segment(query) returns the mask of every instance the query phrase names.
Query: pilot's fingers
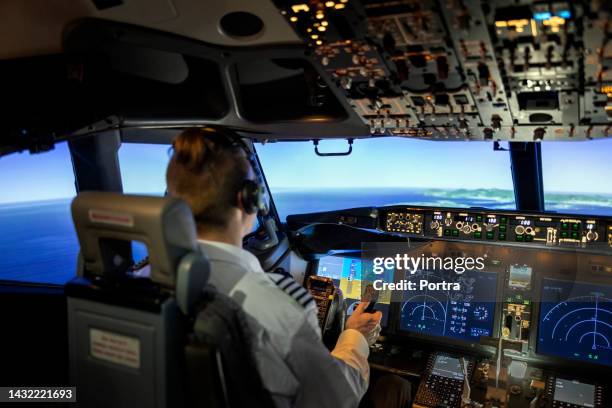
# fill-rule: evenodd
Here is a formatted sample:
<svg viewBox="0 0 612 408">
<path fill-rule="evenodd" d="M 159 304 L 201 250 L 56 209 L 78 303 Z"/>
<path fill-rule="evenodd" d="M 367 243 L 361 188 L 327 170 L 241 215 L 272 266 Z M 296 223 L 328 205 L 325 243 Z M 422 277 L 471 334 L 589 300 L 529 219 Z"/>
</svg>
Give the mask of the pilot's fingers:
<svg viewBox="0 0 612 408">
<path fill-rule="evenodd" d="M 364 318 L 366 318 L 368 327 L 371 326 L 375 326 L 379 324 L 381 320 L 383 314 L 379 311 L 377 311 L 373 313 L 364 313 Z"/>
<path fill-rule="evenodd" d="M 357 306 L 354 310 L 353 314 L 361 314 L 366 309 L 370 302 L 368 301 L 360 301 Z"/>
<path fill-rule="evenodd" d="M 372 314 L 375 319 L 377 323 L 377 324 L 381 322 L 382 317 L 382 313 L 381 311 L 377 311 Z"/>
</svg>

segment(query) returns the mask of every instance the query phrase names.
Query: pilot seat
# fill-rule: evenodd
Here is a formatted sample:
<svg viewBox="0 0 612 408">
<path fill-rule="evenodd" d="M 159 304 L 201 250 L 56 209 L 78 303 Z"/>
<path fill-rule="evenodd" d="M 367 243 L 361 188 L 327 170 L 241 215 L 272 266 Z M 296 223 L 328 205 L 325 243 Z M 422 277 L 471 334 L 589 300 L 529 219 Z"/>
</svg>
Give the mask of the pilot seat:
<svg viewBox="0 0 612 408">
<path fill-rule="evenodd" d="M 271 406 L 271 397 L 264 391 L 249 345 L 249 338 L 243 314 L 239 306 L 207 285 L 209 268 L 206 256 L 199 249 L 193 216 L 188 206 L 180 199 L 125 195 L 105 192 L 85 192 L 79 194 L 72 203 L 72 214 L 80 245 L 77 277 L 67 284 L 70 367 L 71 384 L 77 387 L 77 400 L 80 407 L 204 407 Z M 132 255 L 132 241 L 144 242 L 148 251 L 149 276 L 136 273 Z"/>
</svg>

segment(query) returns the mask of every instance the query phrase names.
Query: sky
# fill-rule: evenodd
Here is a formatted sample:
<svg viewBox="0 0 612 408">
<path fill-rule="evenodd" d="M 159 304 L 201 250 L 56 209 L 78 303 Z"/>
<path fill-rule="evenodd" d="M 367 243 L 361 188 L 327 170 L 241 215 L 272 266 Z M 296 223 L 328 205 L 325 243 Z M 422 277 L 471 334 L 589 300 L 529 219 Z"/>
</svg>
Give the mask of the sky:
<svg viewBox="0 0 612 408">
<path fill-rule="evenodd" d="M 491 143 L 479 142 L 436 142 L 399 138 L 379 138 L 366 140 L 355 140 L 352 155 L 344 157 L 316 157 L 311 142 L 282 142 L 255 145 L 273 193 L 275 188 L 410 187 L 456 189 L 496 188 L 513 189 L 508 152 L 494 152 Z M 71 160 L 66 143 L 56 145 L 53 151 L 35 155 L 24 153 L 0 157 L 0 204 L 5 203 L 68 198 L 75 194 Z M 544 142 L 542 147 L 545 191 L 612 194 L 612 139 L 585 142 Z M 119 154 L 125 192 L 162 194 L 165 189 L 165 168 L 169 157 L 167 145 L 123 144 Z M 347 148 L 346 141 L 322 141 L 319 145 L 321 151 L 341 151 Z"/>
</svg>

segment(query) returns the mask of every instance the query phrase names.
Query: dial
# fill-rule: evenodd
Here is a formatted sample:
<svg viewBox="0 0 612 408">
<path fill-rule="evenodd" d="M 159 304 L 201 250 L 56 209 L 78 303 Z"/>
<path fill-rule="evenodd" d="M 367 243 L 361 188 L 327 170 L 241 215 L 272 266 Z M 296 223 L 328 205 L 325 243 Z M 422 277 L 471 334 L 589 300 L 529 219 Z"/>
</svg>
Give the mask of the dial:
<svg viewBox="0 0 612 408">
<path fill-rule="evenodd" d="M 488 311 L 486 307 L 482 306 L 477 306 L 473 311 L 474 317 L 478 320 L 482 321 L 487 319 L 488 317 Z"/>
</svg>

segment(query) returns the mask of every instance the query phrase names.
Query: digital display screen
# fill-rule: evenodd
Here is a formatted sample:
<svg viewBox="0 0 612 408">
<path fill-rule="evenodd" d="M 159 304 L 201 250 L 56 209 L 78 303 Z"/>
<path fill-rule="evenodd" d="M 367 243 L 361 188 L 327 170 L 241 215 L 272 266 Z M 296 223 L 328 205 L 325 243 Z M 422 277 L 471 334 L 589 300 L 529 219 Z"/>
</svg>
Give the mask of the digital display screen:
<svg viewBox="0 0 612 408">
<path fill-rule="evenodd" d="M 525 226 L 530 226 L 532 222 L 530 221 L 532 220 L 520 220 L 519 224 Z"/>
<path fill-rule="evenodd" d="M 455 216 L 454 219 L 454 221 L 473 222 L 474 222 L 475 219 L 474 216 Z"/>
<path fill-rule="evenodd" d="M 557 378 L 555 381 L 554 400 L 557 401 L 576 405 L 582 407 L 594 407 L 595 391 L 595 386 L 590 384 L 581 383 L 577 381 L 573 381 Z"/>
<path fill-rule="evenodd" d="M 444 218 L 443 214 L 434 214 L 433 217 L 434 220 L 438 220 L 439 221 L 444 219 Z"/>
<path fill-rule="evenodd" d="M 588 362 L 612 366 L 612 286 L 596 284 L 548 279 L 544 279 L 542 283 L 537 351 L 542 354 Z"/>
<path fill-rule="evenodd" d="M 531 285 L 532 267 L 525 265 L 510 265 L 509 272 L 509 287 L 517 289 L 530 289 Z"/>
<path fill-rule="evenodd" d="M 497 218 L 495 217 L 488 217 L 487 219 L 487 223 L 490 224 L 497 224 Z"/>
<path fill-rule="evenodd" d="M 461 290 L 440 290 L 432 291 L 427 289 L 406 291 L 401 308 L 400 330 L 408 332 L 451 338 L 459 340 L 477 342 L 481 336 L 491 336 L 494 322 L 497 286 L 497 274 L 493 272 L 475 271 L 467 271 L 460 275 L 446 271 L 419 271 L 414 274 L 405 276 L 405 279 L 417 282 L 424 279 L 430 282 L 458 282 Z"/>
<path fill-rule="evenodd" d="M 317 268 L 317 275 L 331 278 L 336 286 L 342 291 L 347 307 L 347 317 L 350 316 L 361 299 L 362 295 L 366 288 L 361 288 L 364 282 L 371 281 L 375 279 L 379 279 L 385 282 L 393 282 L 394 274 L 392 270 L 385 270 L 383 274 L 374 275 L 372 271 L 372 261 L 363 261 L 359 258 L 344 256 L 327 256 L 320 259 Z M 382 312 L 381 326 L 386 327 L 388 323 L 389 308 L 391 301 L 391 292 L 388 290 L 375 291 L 377 296 L 375 309 Z M 362 279 L 362 275 L 366 275 L 366 280 Z"/>
<path fill-rule="evenodd" d="M 432 371 L 432 374 L 442 377 L 454 379 L 462 381 L 464 377 L 460 359 L 444 355 L 437 355 Z"/>
</svg>

